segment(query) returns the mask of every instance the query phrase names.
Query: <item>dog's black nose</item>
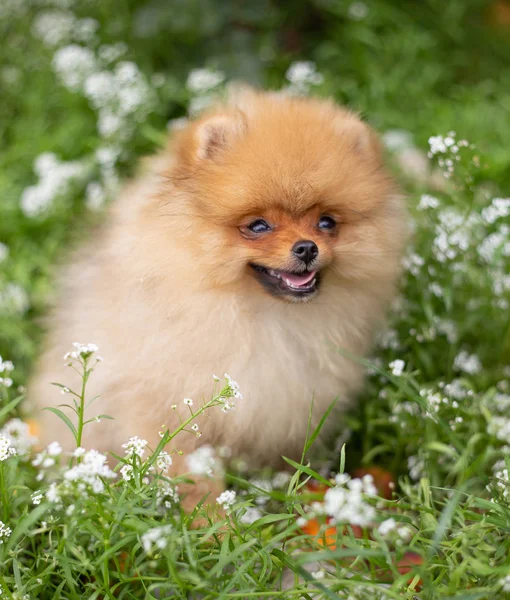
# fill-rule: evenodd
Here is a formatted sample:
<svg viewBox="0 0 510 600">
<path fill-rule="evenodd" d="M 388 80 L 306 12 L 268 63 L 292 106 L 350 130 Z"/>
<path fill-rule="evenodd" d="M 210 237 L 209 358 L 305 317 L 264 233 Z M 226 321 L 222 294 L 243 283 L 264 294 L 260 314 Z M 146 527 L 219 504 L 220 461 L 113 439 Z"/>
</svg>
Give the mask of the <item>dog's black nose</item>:
<svg viewBox="0 0 510 600">
<path fill-rule="evenodd" d="M 319 252 L 319 250 L 315 242 L 308 240 L 303 240 L 296 242 L 292 248 L 293 255 L 302 261 L 307 264 L 311 263 L 317 256 Z"/>
</svg>

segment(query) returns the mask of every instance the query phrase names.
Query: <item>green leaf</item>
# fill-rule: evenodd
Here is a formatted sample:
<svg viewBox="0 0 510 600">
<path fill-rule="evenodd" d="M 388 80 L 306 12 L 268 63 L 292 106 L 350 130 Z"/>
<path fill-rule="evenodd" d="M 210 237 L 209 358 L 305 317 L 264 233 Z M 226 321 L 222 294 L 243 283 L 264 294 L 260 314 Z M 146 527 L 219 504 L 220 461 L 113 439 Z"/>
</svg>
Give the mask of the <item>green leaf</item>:
<svg viewBox="0 0 510 600">
<path fill-rule="evenodd" d="M 46 410 L 51 412 L 61 419 L 67 426 L 71 431 L 76 440 L 77 432 L 75 427 L 67 415 L 62 411 L 57 408 L 53 407 L 46 407 L 42 410 Z"/>
</svg>

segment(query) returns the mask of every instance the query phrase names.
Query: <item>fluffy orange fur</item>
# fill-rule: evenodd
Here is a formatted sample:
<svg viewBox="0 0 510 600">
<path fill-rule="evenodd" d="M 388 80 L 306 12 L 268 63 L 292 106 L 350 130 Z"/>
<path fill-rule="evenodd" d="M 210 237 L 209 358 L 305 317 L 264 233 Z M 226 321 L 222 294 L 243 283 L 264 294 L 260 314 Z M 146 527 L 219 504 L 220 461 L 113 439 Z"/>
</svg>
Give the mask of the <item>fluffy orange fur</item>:
<svg viewBox="0 0 510 600">
<path fill-rule="evenodd" d="M 87 447 L 116 451 L 132 434 L 146 438 L 155 447 L 163 423 L 171 429 L 179 423 L 173 404 L 183 408 L 183 398 L 209 399 L 213 388 L 212 374 L 230 373 L 239 384 L 244 397 L 227 416 L 216 408 L 198 419 L 202 438 L 183 433 L 175 444 L 186 453 L 205 443 L 227 445 L 235 455 L 246 454 L 254 465 L 277 464 L 282 455 L 296 458 L 302 451 L 312 399 L 314 423 L 337 396 L 337 408 L 344 409 L 360 387 L 363 375 L 360 365 L 333 350 L 334 346 L 356 355 L 365 355 L 394 291 L 406 235 L 406 213 L 397 188 L 383 166 L 377 135 L 356 116 L 331 102 L 244 90 L 192 123 L 172 139 L 167 150 L 148 163 L 148 171 L 127 187 L 111 207 L 107 221 L 63 273 L 61 293 L 42 355 L 29 388 L 29 397 L 40 408 L 63 402 L 52 380 L 77 388 L 71 369 L 64 369 L 62 357 L 74 341 L 97 343 L 104 359 L 90 379 L 89 396 L 101 395 L 88 414 L 106 413 L 116 419 L 87 426 L 84 441 Z M 319 252 L 313 268 L 321 275 L 320 289 L 304 299 L 269 294 L 250 264 L 286 272 L 297 268 L 290 248 L 299 240 L 313 240 Z M 58 440 L 71 445 L 65 426 L 47 411 L 40 415 L 44 441 Z M 259 218 L 271 225 L 270 231 L 254 235 L 248 226 Z M 329 215 L 337 226 L 325 232 L 317 226 L 322 215 Z"/>
</svg>

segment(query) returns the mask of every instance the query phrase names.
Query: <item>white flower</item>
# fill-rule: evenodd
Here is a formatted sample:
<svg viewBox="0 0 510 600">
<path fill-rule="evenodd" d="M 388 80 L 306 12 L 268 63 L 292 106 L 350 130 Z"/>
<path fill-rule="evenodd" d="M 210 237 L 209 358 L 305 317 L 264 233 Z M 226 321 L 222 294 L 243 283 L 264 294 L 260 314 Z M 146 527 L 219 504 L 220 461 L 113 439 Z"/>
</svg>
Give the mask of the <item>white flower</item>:
<svg viewBox="0 0 510 600">
<path fill-rule="evenodd" d="M 52 457 L 59 456 L 62 452 L 62 448 L 58 441 L 54 441 L 49 444 L 46 449 L 47 454 Z"/>
<path fill-rule="evenodd" d="M 167 452 L 163 451 L 161 451 L 156 460 L 156 465 L 159 470 L 165 470 L 170 466 L 172 465 L 172 458 Z"/>
<path fill-rule="evenodd" d="M 305 92 L 308 90 L 309 86 L 322 84 L 324 79 L 322 74 L 317 71 L 316 64 L 312 61 L 301 61 L 292 63 L 285 73 L 285 77 L 294 87 L 297 92 Z"/>
<path fill-rule="evenodd" d="M 364 500 L 364 495 L 374 496 L 377 492 L 373 483 L 373 478 L 365 476 L 363 479 L 350 479 L 347 483 L 347 488 L 343 485 L 328 489 L 325 495 L 323 504 L 316 503 L 317 510 L 334 518 L 336 522 L 347 523 L 354 525 L 366 526 L 374 520 L 376 514 L 374 508 Z"/>
<path fill-rule="evenodd" d="M 313 579 L 317 580 L 321 580 L 325 578 L 326 574 L 326 572 L 322 569 L 316 571 L 311 573 Z"/>
<path fill-rule="evenodd" d="M 403 374 L 405 367 L 405 363 L 402 359 L 397 359 L 389 363 L 389 367 L 391 371 L 392 374 L 397 377 L 401 376 Z"/>
<path fill-rule="evenodd" d="M 199 69 L 195 69 L 190 72 L 187 79 L 186 86 L 193 94 L 200 94 L 207 92 L 221 84 L 225 79 L 225 74 L 220 71 L 216 71 L 204 68 Z"/>
<path fill-rule="evenodd" d="M 488 432 L 496 437 L 503 442 L 510 443 L 510 419 L 502 416 L 494 416 L 491 420 L 488 427 Z"/>
<path fill-rule="evenodd" d="M 199 430 L 199 425 L 196 423 L 192 425 L 191 428 L 193 431 L 198 432 Z"/>
<path fill-rule="evenodd" d="M 120 470 L 121 475 L 125 482 L 126 481 L 130 481 L 133 477 L 133 469 L 132 465 L 125 464 Z"/>
<path fill-rule="evenodd" d="M 19 454 L 25 454 L 30 451 L 33 445 L 37 442 L 37 438 L 31 435 L 29 425 L 18 418 L 13 418 L 6 423 L 0 431 L 0 434 L 2 434 L 9 439 L 11 446 L 13 446 Z M 1 364 L 0 366 L 0 373 L 1 371 Z"/>
<path fill-rule="evenodd" d="M 0 462 L 2 462 L 13 456 L 17 454 L 16 448 L 11 445 L 11 440 L 6 436 L 0 433 Z"/>
<path fill-rule="evenodd" d="M 499 580 L 499 585 L 502 586 L 502 590 L 506 592 L 510 592 L 510 574 Z"/>
<path fill-rule="evenodd" d="M 164 526 L 156 527 L 148 530 L 141 536 L 141 540 L 143 548 L 146 553 L 150 554 L 155 546 L 158 549 L 164 549 L 168 543 L 167 535 L 172 532 L 172 525 L 166 525 Z"/>
<path fill-rule="evenodd" d="M 115 479 L 117 476 L 109 467 L 107 463 L 107 456 L 94 449 L 92 449 L 85 452 L 81 458 L 81 461 L 69 469 L 64 474 L 64 479 L 68 482 L 76 482 L 80 487 L 82 483 L 89 486 L 94 493 L 102 493 L 104 489 L 103 479 Z"/>
<path fill-rule="evenodd" d="M 378 527 L 378 530 L 381 535 L 381 536 L 385 537 L 386 536 L 397 528 L 397 524 L 395 520 L 396 519 L 390 518 L 381 523 Z"/>
<path fill-rule="evenodd" d="M 147 440 L 139 438 L 138 436 L 134 436 L 129 438 L 128 442 L 121 446 L 126 449 L 125 454 L 126 458 L 130 458 L 136 456 L 142 458 L 145 452 L 145 449 L 148 444 Z"/>
<path fill-rule="evenodd" d="M 188 406 L 193 406 L 193 400 L 189 398 L 185 398 L 184 400 L 184 404 Z"/>
<path fill-rule="evenodd" d="M 36 491 L 32 494 L 31 498 L 34 505 L 39 505 L 43 497 L 43 495 L 41 491 Z"/>
<path fill-rule="evenodd" d="M 217 504 L 221 506 L 225 511 L 229 510 L 232 507 L 236 500 L 236 492 L 232 490 L 226 490 L 219 495 L 216 499 Z"/>
<path fill-rule="evenodd" d="M 221 470 L 221 464 L 218 460 L 215 452 L 212 446 L 209 445 L 205 445 L 200 447 L 192 453 L 186 457 L 187 465 L 190 473 L 198 475 L 206 475 L 211 476 L 219 470 Z"/>
<path fill-rule="evenodd" d="M 247 525 L 250 525 L 259 519 L 262 518 L 262 514 L 259 509 L 253 507 L 249 507 L 245 509 L 245 511 L 240 518 L 240 522 Z"/>
<path fill-rule="evenodd" d="M 359 1 L 355 1 L 350 4 L 348 10 L 348 14 L 351 19 L 358 21 L 363 20 L 368 14 L 368 9 L 367 5 L 363 2 Z"/>
<path fill-rule="evenodd" d="M 97 109 L 107 105 L 116 99 L 118 91 L 116 84 L 115 76 L 109 71 L 101 71 L 92 73 L 87 77 L 84 83 L 84 94 L 89 100 L 92 106 Z"/>
<path fill-rule="evenodd" d="M 418 210 L 425 210 L 430 208 L 434 209 L 439 207 L 439 201 L 437 198 L 427 194 L 423 194 L 420 199 L 418 206 Z"/>
<path fill-rule="evenodd" d="M 30 308 L 30 303 L 28 295 L 24 288 L 15 283 L 9 283 L 2 289 L 0 289 L 0 311 L 4 314 L 23 314 Z"/>
<path fill-rule="evenodd" d="M 510 215 L 510 198 L 494 198 L 490 206 L 483 209 L 481 213 L 483 218 L 487 223 L 491 224 L 500 218 L 504 218 Z"/>
<path fill-rule="evenodd" d="M 159 485 L 158 489 L 156 493 L 156 500 L 158 507 L 166 509 L 170 509 L 179 502 L 178 488 L 172 484 L 166 481 L 158 481 Z"/>
<path fill-rule="evenodd" d="M 88 184 L 86 190 L 85 205 L 91 210 L 96 211 L 100 209 L 104 205 L 106 197 L 105 191 L 99 182 L 93 181 Z"/>
<path fill-rule="evenodd" d="M 52 63 L 54 69 L 64 85 L 72 91 L 78 91 L 83 85 L 87 77 L 97 70 L 96 60 L 93 52 L 87 48 L 74 44 L 60 49 L 55 53 Z"/>
<path fill-rule="evenodd" d="M 42 41 L 46 45 L 52 47 L 59 45 L 70 40 L 76 23 L 76 19 L 72 13 L 55 9 L 43 11 L 37 14 L 33 21 L 32 30 L 33 35 Z"/>
<path fill-rule="evenodd" d="M 58 488 L 57 490 L 57 485 L 54 481 L 53 483 L 51 483 L 45 495 L 47 500 L 50 502 L 57 504 L 60 502 L 60 494 Z"/>
<path fill-rule="evenodd" d="M 7 526 L 0 520 L 0 544 L 3 544 L 6 538 L 10 536 L 12 532 L 11 528 Z"/>
<path fill-rule="evenodd" d="M 73 346 L 75 350 L 68 352 L 63 357 L 65 361 L 70 360 L 68 359 L 75 360 L 86 359 L 99 350 L 99 347 L 95 344 L 92 343 L 84 344 L 78 342 L 74 342 Z"/>
<path fill-rule="evenodd" d="M 60 162 L 54 154 L 50 153 L 44 153 L 35 160 L 34 166 L 34 170 L 39 177 L 39 181 L 34 185 L 27 187 L 23 192 L 20 201 L 20 205 L 23 212 L 27 217 L 34 217 L 39 215 L 50 207 L 55 198 L 68 192 L 71 182 L 83 176 L 85 172 L 85 166 L 78 162 Z"/>
<path fill-rule="evenodd" d="M 85 453 L 86 452 L 85 448 L 81 447 L 78 447 L 73 451 L 72 456 L 75 457 L 82 457 Z"/>
<path fill-rule="evenodd" d="M 226 393 L 233 397 L 237 399 L 242 399 L 243 397 L 240 391 L 238 383 L 232 379 L 232 377 L 228 373 L 224 373 L 224 377 L 226 381 L 228 389 Z"/>
<path fill-rule="evenodd" d="M 470 354 L 466 351 L 462 351 L 454 358 L 454 369 L 459 371 L 463 371 L 470 374 L 475 374 L 480 372 L 482 367 L 481 363 L 478 357 L 474 354 Z"/>
</svg>

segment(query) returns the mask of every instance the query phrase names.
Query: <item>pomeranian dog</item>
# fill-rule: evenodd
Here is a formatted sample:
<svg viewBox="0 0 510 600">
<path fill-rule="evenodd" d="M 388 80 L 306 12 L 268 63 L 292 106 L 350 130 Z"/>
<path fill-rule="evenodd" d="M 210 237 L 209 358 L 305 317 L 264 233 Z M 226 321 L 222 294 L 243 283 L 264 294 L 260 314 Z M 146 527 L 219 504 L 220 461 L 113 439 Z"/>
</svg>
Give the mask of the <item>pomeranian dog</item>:
<svg viewBox="0 0 510 600">
<path fill-rule="evenodd" d="M 313 428 L 335 398 L 337 409 L 345 409 L 362 384 L 363 368 L 347 355 L 365 356 L 395 290 L 406 237 L 406 211 L 395 183 L 384 169 L 377 135 L 355 115 L 329 101 L 293 97 L 244 89 L 185 127 L 172 138 L 166 151 L 148 162 L 148 171 L 128 186 L 112 206 L 107 220 L 63 274 L 60 300 L 52 318 L 47 342 L 29 389 L 29 396 L 39 408 L 58 405 L 64 399 L 50 382 L 58 381 L 75 390 L 79 384 L 72 369 L 64 369 L 63 356 L 75 341 L 96 343 L 105 361 L 94 370 L 88 386 L 88 397 L 100 396 L 87 416 L 105 413 L 115 418 L 85 427 L 85 446 L 116 451 L 134 434 L 147 439 L 154 449 L 163 425 L 171 430 L 179 425 L 185 396 L 197 403 L 211 398 L 214 374 L 228 373 L 238 382 L 243 396 L 231 414 L 213 408 L 197 419 L 202 437 L 183 432 L 175 442 L 185 456 L 203 444 L 228 446 L 234 456 L 246 455 L 253 466 L 277 465 L 282 456 L 299 458 L 304 444 L 310 413 Z M 47 410 L 40 414 L 43 441 L 59 440 L 69 447 L 71 440 L 65 425 Z M 173 460 L 176 473 L 186 471 L 185 463 Z"/>
</svg>

